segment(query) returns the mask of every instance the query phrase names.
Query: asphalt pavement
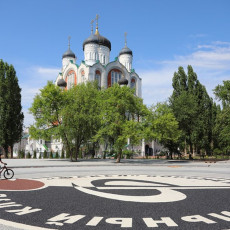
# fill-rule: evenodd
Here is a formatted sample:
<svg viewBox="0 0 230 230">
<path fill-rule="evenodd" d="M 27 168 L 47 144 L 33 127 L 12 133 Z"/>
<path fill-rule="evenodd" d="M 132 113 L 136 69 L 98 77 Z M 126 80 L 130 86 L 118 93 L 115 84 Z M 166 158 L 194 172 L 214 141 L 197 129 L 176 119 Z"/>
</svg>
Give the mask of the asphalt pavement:
<svg viewBox="0 0 230 230">
<path fill-rule="evenodd" d="M 121 163 L 117 164 L 114 159 L 100 160 L 102 159 L 81 160 L 77 162 L 71 162 L 67 160 L 55 159 L 3 159 L 15 172 L 14 180 L 0 180 L 0 230 L 6 230 L 27 229 L 31 230 L 48 229 L 78 229 L 95 230 L 126 229 L 143 230 L 148 229 L 209 230 L 223 230 L 230 229 L 230 161 L 220 161 L 215 163 L 210 161 L 177 161 L 142 159 L 122 159 Z"/>
</svg>

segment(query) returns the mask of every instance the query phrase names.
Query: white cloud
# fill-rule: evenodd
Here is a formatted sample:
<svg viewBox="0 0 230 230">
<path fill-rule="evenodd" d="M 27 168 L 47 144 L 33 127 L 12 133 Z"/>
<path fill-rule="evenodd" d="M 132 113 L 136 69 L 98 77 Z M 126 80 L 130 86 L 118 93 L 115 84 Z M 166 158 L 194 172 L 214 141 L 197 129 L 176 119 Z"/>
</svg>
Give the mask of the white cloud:
<svg viewBox="0 0 230 230">
<path fill-rule="evenodd" d="M 230 43 L 228 42 L 217 41 L 209 44 L 200 45 L 194 49 L 194 52 L 185 56 L 176 56 L 171 60 L 166 60 L 159 62 L 154 61 L 154 69 L 146 71 L 144 70 L 137 70 L 142 79 L 143 93 L 144 102 L 149 105 L 153 103 L 161 102 L 166 100 L 171 95 L 172 91 L 172 78 L 175 71 L 177 71 L 179 66 L 183 66 L 186 72 L 187 65 L 191 65 L 198 76 L 198 78 L 203 85 L 205 85 L 208 92 L 210 96 L 214 97 L 212 90 L 219 84 L 221 84 L 223 80 L 230 80 Z M 147 62 L 151 63 L 150 61 Z"/>
<path fill-rule="evenodd" d="M 179 55 L 170 60 L 165 60 L 160 62 L 156 60 L 149 60 L 145 63 L 155 67 L 151 70 L 138 69 L 137 72 L 142 79 L 142 94 L 144 99 L 144 103 L 148 105 L 159 102 L 163 102 L 169 98 L 172 92 L 172 79 L 174 72 L 178 70 L 178 66 L 182 66 L 186 69 L 188 65 L 192 65 L 195 72 L 196 72 L 201 83 L 206 86 L 209 95 L 213 97 L 213 89 L 224 80 L 230 79 L 230 42 L 216 41 L 209 44 L 203 44 L 194 48 L 194 52 L 184 56 Z M 31 105 L 34 97 L 40 91 L 38 90 L 45 86 L 48 80 L 54 81 L 55 80 L 60 69 L 58 68 L 47 68 L 35 66 L 27 69 L 23 71 L 24 79 L 20 85 L 22 88 L 22 102 L 25 118 L 25 122 L 26 126 L 33 123 L 32 115 L 28 114 L 28 109 Z"/>
<path fill-rule="evenodd" d="M 24 125 L 27 126 L 31 125 L 34 121 L 32 115 L 28 113 L 28 108 L 30 108 L 32 104 L 34 98 L 36 94 L 38 94 L 40 89 L 44 87 L 47 83 L 47 81 L 54 81 L 56 78 L 60 69 L 56 68 L 33 67 L 28 68 L 23 70 L 23 79 L 21 79 L 20 87 L 22 88 L 22 103 L 24 115 Z"/>
<path fill-rule="evenodd" d="M 175 65 L 175 64 L 184 66 L 189 64 L 195 67 L 200 68 L 206 68 L 210 70 L 213 69 L 219 69 L 223 70 L 225 69 L 229 69 L 230 53 L 230 44 L 226 43 L 224 47 L 222 42 L 222 44 L 214 43 L 216 44 L 206 45 L 201 45 L 197 47 L 197 51 L 189 55 L 185 56 L 176 56 L 174 60 L 167 60 L 162 63 L 164 64 Z"/>
<path fill-rule="evenodd" d="M 23 110 L 24 118 L 24 127 L 28 127 L 34 123 L 34 119 L 32 114 L 29 113 L 28 109 L 24 109 L 26 110 Z"/>
</svg>

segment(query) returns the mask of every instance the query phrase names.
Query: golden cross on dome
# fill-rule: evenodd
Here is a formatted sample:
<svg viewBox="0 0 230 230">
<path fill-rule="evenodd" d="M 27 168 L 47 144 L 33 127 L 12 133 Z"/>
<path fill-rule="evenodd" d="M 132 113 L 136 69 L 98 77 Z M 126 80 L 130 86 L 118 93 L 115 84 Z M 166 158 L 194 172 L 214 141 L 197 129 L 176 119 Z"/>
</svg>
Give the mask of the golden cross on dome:
<svg viewBox="0 0 230 230">
<path fill-rule="evenodd" d="M 95 21 L 96 19 L 96 30 L 95 34 L 99 34 L 98 29 L 98 23 L 99 15 L 97 13 L 96 17 Z"/>
<path fill-rule="evenodd" d="M 68 36 L 68 47 L 70 50 L 70 42 L 71 36 Z"/>
<path fill-rule="evenodd" d="M 91 34 L 93 34 L 93 24 L 95 20 L 91 20 Z"/>
<path fill-rule="evenodd" d="M 125 47 L 127 47 L 127 32 L 124 33 L 125 39 Z"/>
</svg>

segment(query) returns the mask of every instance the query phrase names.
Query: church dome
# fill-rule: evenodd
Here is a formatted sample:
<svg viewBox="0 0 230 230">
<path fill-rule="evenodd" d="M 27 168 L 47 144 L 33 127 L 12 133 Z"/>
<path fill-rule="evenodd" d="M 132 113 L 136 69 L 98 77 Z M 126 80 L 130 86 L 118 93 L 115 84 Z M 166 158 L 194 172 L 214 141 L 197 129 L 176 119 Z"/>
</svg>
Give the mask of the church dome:
<svg viewBox="0 0 230 230">
<path fill-rule="evenodd" d="M 91 34 L 83 43 L 83 51 L 86 44 L 88 44 L 92 43 L 108 47 L 110 50 L 111 52 L 111 42 L 106 38 L 102 36 L 98 33 L 99 34 Z"/>
<path fill-rule="evenodd" d="M 57 83 L 57 86 L 62 87 L 64 87 L 64 89 L 67 85 L 66 81 L 63 79 L 59 79 Z"/>
<path fill-rule="evenodd" d="M 120 51 L 119 56 L 123 54 L 128 54 L 133 55 L 132 50 L 130 49 L 126 46 Z"/>
<path fill-rule="evenodd" d="M 70 48 L 62 55 L 62 59 L 67 57 L 76 58 L 75 54 L 72 52 Z"/>
<path fill-rule="evenodd" d="M 128 80 L 123 77 L 118 81 L 118 83 L 120 86 L 123 85 L 128 85 Z"/>
</svg>

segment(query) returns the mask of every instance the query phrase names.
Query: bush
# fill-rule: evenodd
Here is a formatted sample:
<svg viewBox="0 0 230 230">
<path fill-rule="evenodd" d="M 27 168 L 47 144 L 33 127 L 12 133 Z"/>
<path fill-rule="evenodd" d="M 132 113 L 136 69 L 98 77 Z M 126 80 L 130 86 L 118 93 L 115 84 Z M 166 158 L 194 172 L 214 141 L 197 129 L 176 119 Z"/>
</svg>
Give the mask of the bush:
<svg viewBox="0 0 230 230">
<path fill-rule="evenodd" d="M 25 151 L 24 150 L 20 150 L 19 153 L 19 158 L 25 158 Z"/>
<path fill-rule="evenodd" d="M 66 151 L 66 157 L 67 159 L 70 158 L 70 154 L 69 151 Z"/>
<path fill-rule="evenodd" d="M 55 155 L 55 158 L 58 159 L 59 157 L 58 150 Z"/>
<path fill-rule="evenodd" d="M 28 152 L 27 157 L 29 160 L 31 157 L 31 156 L 30 152 Z"/>
<path fill-rule="evenodd" d="M 106 156 L 108 156 L 108 150 L 104 150 L 106 151 L 103 151 L 103 159 L 106 159 Z"/>
<path fill-rule="evenodd" d="M 65 157 L 64 149 L 62 149 L 61 155 L 61 159 L 64 159 Z"/>
<path fill-rule="evenodd" d="M 123 153 L 122 153 L 125 158 L 128 159 L 132 158 L 133 156 L 133 152 L 130 150 L 123 150 Z"/>
<path fill-rule="evenodd" d="M 49 158 L 52 159 L 53 159 L 53 152 L 51 151 L 49 155 Z"/>
<path fill-rule="evenodd" d="M 216 155 L 221 155 L 222 151 L 220 149 L 216 148 L 215 148 L 213 152 L 215 156 Z"/>
<path fill-rule="evenodd" d="M 80 149 L 78 158 L 83 158 L 82 154 L 83 156 L 82 152 L 82 149 Z"/>
<path fill-rule="evenodd" d="M 48 158 L 48 155 L 46 150 L 45 149 L 43 157 L 44 159 Z"/>
<path fill-rule="evenodd" d="M 39 157 L 40 160 L 42 157 L 40 152 Z"/>
<path fill-rule="evenodd" d="M 37 158 L 36 154 L 37 156 L 36 151 L 35 149 L 33 152 L 33 158 L 36 159 Z"/>
</svg>

